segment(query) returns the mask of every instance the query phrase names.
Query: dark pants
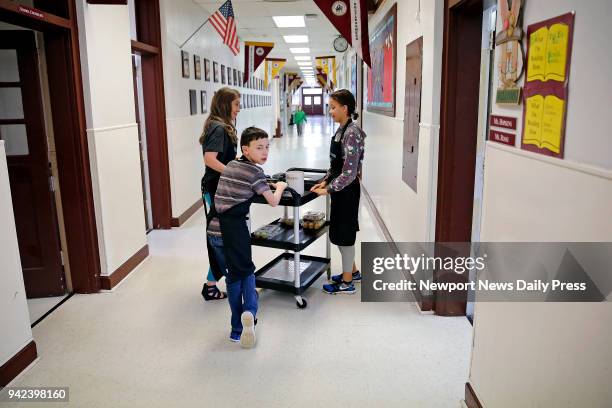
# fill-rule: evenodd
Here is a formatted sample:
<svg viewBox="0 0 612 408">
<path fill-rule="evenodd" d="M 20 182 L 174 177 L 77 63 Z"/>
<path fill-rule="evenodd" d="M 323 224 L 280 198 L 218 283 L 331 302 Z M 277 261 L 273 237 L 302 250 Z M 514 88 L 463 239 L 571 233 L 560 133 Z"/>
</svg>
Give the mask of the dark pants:
<svg viewBox="0 0 612 408">
<path fill-rule="evenodd" d="M 243 328 L 241 321 L 241 316 L 243 312 L 248 311 L 252 313 L 255 317 L 258 309 L 257 298 L 257 293 L 255 287 L 255 277 L 253 273 L 245 278 L 230 282 L 230 279 L 226 280 L 227 293 L 231 311 L 231 320 L 232 332 L 241 333 Z"/>
</svg>

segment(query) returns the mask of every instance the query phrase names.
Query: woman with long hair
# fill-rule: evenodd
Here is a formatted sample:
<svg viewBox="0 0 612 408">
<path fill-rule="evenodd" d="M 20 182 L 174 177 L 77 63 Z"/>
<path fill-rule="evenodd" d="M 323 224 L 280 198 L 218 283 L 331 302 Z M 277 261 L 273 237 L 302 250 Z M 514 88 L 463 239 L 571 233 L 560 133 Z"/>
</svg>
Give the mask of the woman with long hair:
<svg viewBox="0 0 612 408">
<path fill-rule="evenodd" d="M 228 163 L 236 158 L 237 152 L 237 133 L 235 125 L 237 115 L 240 111 L 240 93 L 234 89 L 223 87 L 216 91 L 211 101 L 210 113 L 205 122 L 202 134 L 199 141 L 202 146 L 205 166 L 205 172 L 201 182 L 202 197 L 207 210 L 207 243 L 209 262 L 210 266 L 208 271 L 207 280 L 203 285 L 202 294 L 205 300 L 212 300 L 223 299 L 227 297 L 226 293 L 219 290 L 216 285 L 217 281 L 225 274 L 226 268 L 221 231 L 214 203 L 214 199 L 221 174 Z"/>
<path fill-rule="evenodd" d="M 361 281 L 361 275 L 355 264 L 355 248 L 356 234 L 359 229 L 358 217 L 360 197 L 360 182 L 366 135 L 354 121 L 360 116 L 355 112 L 356 101 L 351 92 L 345 89 L 341 89 L 332 93 L 329 99 L 329 111 L 334 121 L 340 125 L 331 140 L 330 153 L 330 167 L 323 181 L 312 187 L 311 191 L 315 192 L 320 195 L 330 195 L 331 200 L 329 237 L 331 242 L 339 247 L 342 257 L 342 274 L 331 276 L 332 283 L 322 286 L 325 292 L 331 294 L 355 294 L 355 289 L 353 281 Z"/>
</svg>

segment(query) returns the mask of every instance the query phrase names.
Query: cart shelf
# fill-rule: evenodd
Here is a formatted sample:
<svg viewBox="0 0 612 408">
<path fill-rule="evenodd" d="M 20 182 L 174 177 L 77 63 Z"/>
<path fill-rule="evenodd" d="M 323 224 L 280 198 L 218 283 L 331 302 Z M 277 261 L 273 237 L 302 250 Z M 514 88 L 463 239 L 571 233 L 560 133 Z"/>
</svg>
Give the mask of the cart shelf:
<svg viewBox="0 0 612 408">
<path fill-rule="evenodd" d="M 268 238 L 259 238 L 251 236 L 251 245 L 288 250 L 296 252 L 303 250 L 328 231 L 328 222 L 320 228 L 316 230 L 305 229 L 300 226 L 299 233 L 299 244 L 295 244 L 294 226 L 287 226 L 282 224 L 278 218 L 268 225 L 275 226 L 279 226 L 283 229 L 277 234 Z"/>
<path fill-rule="evenodd" d="M 270 262 L 255 273 L 257 287 L 293 293 L 295 295 L 300 295 L 318 279 L 330 266 L 330 259 L 319 257 L 302 255 L 300 258 L 300 287 L 296 288 L 294 284 L 294 272 L 295 268 L 294 255 L 290 253 L 283 253 Z"/>
</svg>

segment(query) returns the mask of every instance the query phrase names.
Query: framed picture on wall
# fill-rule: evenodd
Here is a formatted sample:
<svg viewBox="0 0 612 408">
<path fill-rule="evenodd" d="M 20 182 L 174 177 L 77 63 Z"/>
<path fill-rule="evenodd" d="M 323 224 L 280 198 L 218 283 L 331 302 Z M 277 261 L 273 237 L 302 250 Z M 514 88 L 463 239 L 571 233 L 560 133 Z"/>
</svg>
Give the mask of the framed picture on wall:
<svg viewBox="0 0 612 408">
<path fill-rule="evenodd" d="M 226 78 L 225 65 L 221 64 L 221 82 L 222 84 L 226 84 Z"/>
<path fill-rule="evenodd" d="M 204 64 L 204 77 L 205 81 L 210 81 L 210 62 L 209 60 L 204 58 L 203 60 Z"/>
<path fill-rule="evenodd" d="M 215 61 L 213 61 L 213 81 L 216 83 L 220 82 L 219 81 L 219 64 Z"/>
<path fill-rule="evenodd" d="M 233 78 L 234 86 L 238 86 L 239 85 L 238 80 L 237 70 L 235 69 L 233 69 Z"/>
<path fill-rule="evenodd" d="M 190 89 L 189 92 L 190 112 L 191 115 L 194 115 L 198 113 L 198 107 L 196 90 L 194 89 Z"/>
<path fill-rule="evenodd" d="M 190 76 L 190 64 L 189 53 L 185 51 L 181 51 L 182 63 L 182 77 L 185 78 L 189 78 Z"/>
<path fill-rule="evenodd" d="M 196 80 L 200 80 L 201 78 L 201 63 L 200 56 L 196 55 L 194 55 L 194 76 Z"/>
<path fill-rule="evenodd" d="M 204 114 L 208 112 L 207 101 L 207 93 L 205 90 L 201 90 L 200 94 L 201 104 L 201 113 Z"/>
<path fill-rule="evenodd" d="M 397 49 L 397 4 L 394 4 L 389 11 L 375 28 L 370 36 L 369 41 L 371 56 L 371 69 L 367 69 L 367 90 L 366 109 L 369 111 L 393 117 L 395 116 L 396 96 L 396 71 Z"/>
<path fill-rule="evenodd" d="M 228 85 L 234 85 L 232 73 L 232 69 L 231 67 L 227 67 L 227 81 Z"/>
</svg>

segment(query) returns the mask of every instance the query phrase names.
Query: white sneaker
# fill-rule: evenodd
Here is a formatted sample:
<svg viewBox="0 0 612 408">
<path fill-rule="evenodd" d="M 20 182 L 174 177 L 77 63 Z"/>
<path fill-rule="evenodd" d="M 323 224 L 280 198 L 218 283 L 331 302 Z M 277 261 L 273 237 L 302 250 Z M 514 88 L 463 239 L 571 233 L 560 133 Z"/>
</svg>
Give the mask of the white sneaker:
<svg viewBox="0 0 612 408">
<path fill-rule="evenodd" d="M 256 340 L 255 332 L 254 317 L 252 313 L 248 311 L 242 313 L 241 317 L 241 321 L 243 326 L 243 330 L 240 339 L 240 343 L 241 347 L 246 348 L 250 348 L 254 347 Z"/>
</svg>

